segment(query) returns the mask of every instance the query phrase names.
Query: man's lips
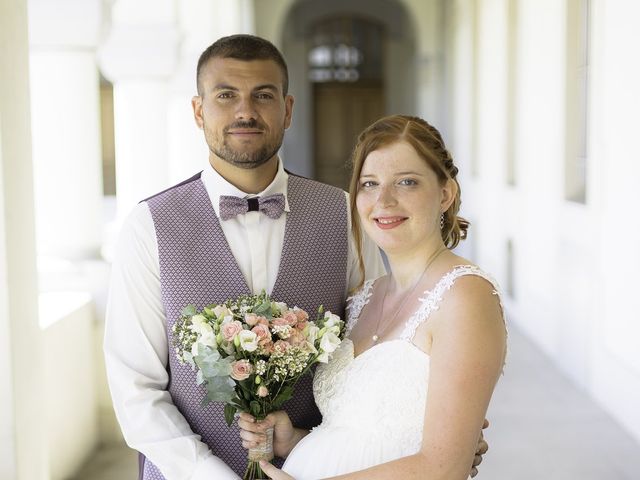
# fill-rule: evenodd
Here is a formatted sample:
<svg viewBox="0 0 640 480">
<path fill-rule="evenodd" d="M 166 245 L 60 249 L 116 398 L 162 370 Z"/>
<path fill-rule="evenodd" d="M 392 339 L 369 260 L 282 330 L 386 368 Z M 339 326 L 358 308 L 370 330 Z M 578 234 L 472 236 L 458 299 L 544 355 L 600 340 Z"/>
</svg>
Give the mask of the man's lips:
<svg viewBox="0 0 640 480">
<path fill-rule="evenodd" d="M 232 129 L 227 131 L 227 134 L 234 135 L 241 135 L 239 136 L 248 135 L 259 135 L 263 133 L 263 131 L 258 129 Z"/>
<path fill-rule="evenodd" d="M 382 229 L 391 229 L 397 227 L 406 221 L 408 217 L 396 216 L 387 216 L 383 217 L 375 217 L 374 220 L 377 226 Z"/>
</svg>

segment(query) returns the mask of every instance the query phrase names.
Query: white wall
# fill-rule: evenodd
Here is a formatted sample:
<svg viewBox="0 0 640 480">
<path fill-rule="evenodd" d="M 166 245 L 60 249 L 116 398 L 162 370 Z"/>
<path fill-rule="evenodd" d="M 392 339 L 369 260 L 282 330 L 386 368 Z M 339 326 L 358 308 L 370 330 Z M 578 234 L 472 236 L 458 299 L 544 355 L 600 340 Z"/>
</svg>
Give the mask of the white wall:
<svg viewBox="0 0 640 480">
<path fill-rule="evenodd" d="M 0 478 L 11 480 L 45 480 L 47 461 L 43 432 L 45 418 L 41 406 L 43 397 L 42 340 L 38 324 L 35 255 L 35 239 L 29 103 L 28 50 L 26 5 L 24 1 L 0 2 L 0 288 L 0 399 Z"/>
<path fill-rule="evenodd" d="M 96 381 L 98 377 L 97 358 L 102 351 L 95 349 L 93 305 L 89 294 L 81 292 L 58 292 L 40 295 L 40 319 L 43 330 L 43 372 L 44 376 L 43 395 L 46 400 L 43 405 L 47 421 L 46 438 L 49 461 L 49 480 L 63 480 L 73 476 L 76 472 L 92 454 L 99 442 L 97 392 Z"/>
<path fill-rule="evenodd" d="M 471 239 L 475 260 L 496 275 L 503 285 L 507 283 L 506 241 L 514 241 L 514 297 L 508 300 L 510 320 L 531 337 L 573 380 L 595 398 L 640 441 L 640 329 L 637 319 L 640 301 L 632 272 L 640 267 L 640 229 L 632 218 L 640 198 L 637 180 L 640 176 L 635 141 L 640 97 L 636 91 L 640 81 L 640 65 L 632 48 L 640 42 L 640 7 L 623 1 L 592 0 L 590 33 L 588 178 L 586 204 L 568 202 L 564 191 L 565 155 L 574 149 L 567 143 L 574 139 L 566 111 L 572 104 L 567 94 L 577 52 L 565 49 L 570 35 L 577 35 L 575 22 L 566 13 L 578 3 L 552 0 L 457 0 L 449 21 L 455 26 L 449 51 L 456 84 L 449 99 L 456 116 L 452 122 L 452 148 L 463 169 L 463 208 L 473 220 Z M 515 157 L 515 186 L 507 183 L 508 144 L 511 140 Z M 507 62 L 509 22 L 516 22 L 513 64 Z M 510 1 L 515 2 L 516 18 L 509 18 Z M 509 78 L 514 79 L 514 95 L 509 96 Z M 512 120 L 509 116 L 509 101 L 515 101 Z"/>
<path fill-rule="evenodd" d="M 594 192 L 594 201 L 598 203 L 600 226 L 597 239 L 600 261 L 596 274 L 600 279 L 593 292 L 597 302 L 596 342 L 592 354 L 593 369 L 591 386 L 594 394 L 622 424 L 640 440 L 640 323 L 638 319 L 640 304 L 636 274 L 640 265 L 640 227 L 634 217 L 640 202 L 638 148 L 638 113 L 640 109 L 640 63 L 636 51 L 640 41 L 640 3 L 621 0 L 599 0 L 593 2 L 594 54 L 592 64 L 594 69 L 591 121 L 591 146 L 594 176 L 589 185 Z"/>
</svg>

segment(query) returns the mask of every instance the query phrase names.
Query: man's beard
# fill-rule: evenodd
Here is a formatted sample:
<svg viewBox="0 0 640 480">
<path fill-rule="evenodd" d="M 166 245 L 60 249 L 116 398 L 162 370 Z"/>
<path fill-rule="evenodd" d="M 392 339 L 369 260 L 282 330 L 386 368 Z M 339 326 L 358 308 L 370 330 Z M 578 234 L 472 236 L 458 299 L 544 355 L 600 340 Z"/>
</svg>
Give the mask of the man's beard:
<svg viewBox="0 0 640 480">
<path fill-rule="evenodd" d="M 225 128 L 222 144 L 217 144 L 214 142 L 210 142 L 210 149 L 216 156 L 237 167 L 245 169 L 254 169 L 264 164 L 277 154 L 282 144 L 284 133 L 284 129 L 279 136 L 272 141 L 267 143 L 257 150 L 252 152 L 239 152 L 230 147 L 227 142 L 227 130 L 233 128 L 258 128 L 257 122 L 252 122 L 239 122 L 229 127 Z"/>
</svg>

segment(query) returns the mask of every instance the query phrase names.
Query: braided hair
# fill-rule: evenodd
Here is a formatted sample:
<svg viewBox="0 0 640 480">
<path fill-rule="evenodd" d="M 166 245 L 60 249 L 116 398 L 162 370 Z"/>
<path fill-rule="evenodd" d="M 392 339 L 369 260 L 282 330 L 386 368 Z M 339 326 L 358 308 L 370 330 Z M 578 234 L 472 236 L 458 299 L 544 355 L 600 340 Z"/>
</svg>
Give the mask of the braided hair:
<svg viewBox="0 0 640 480">
<path fill-rule="evenodd" d="M 364 279 L 364 263 L 362 255 L 362 236 L 356 203 L 356 199 L 360 184 L 359 179 L 365 159 L 371 152 L 400 141 L 405 142 L 412 146 L 421 158 L 425 160 L 436 174 L 441 185 L 450 180 L 454 182 L 456 187 L 455 195 L 451 204 L 443 214 L 443 221 L 441 231 L 442 240 L 447 248 L 452 249 L 467 237 L 467 233 L 470 223 L 458 215 L 461 203 L 460 186 L 457 179 L 458 169 L 455 165 L 452 156 L 446 147 L 439 131 L 420 117 L 405 115 L 392 115 L 380 119 L 368 127 L 359 135 L 358 140 L 351 157 L 351 161 L 353 169 L 350 184 L 350 206 L 352 222 L 352 233 L 356 244 L 361 278 Z"/>
</svg>

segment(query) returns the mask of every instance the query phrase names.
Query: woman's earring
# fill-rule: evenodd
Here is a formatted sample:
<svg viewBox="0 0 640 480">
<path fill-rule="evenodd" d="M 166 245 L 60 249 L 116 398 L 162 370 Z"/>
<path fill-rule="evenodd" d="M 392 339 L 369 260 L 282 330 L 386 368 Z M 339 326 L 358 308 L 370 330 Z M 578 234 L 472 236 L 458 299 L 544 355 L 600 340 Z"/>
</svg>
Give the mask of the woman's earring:
<svg viewBox="0 0 640 480">
<path fill-rule="evenodd" d="M 440 229 L 442 230 L 444 227 L 444 213 L 441 213 L 440 220 Z"/>
</svg>

